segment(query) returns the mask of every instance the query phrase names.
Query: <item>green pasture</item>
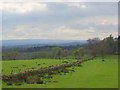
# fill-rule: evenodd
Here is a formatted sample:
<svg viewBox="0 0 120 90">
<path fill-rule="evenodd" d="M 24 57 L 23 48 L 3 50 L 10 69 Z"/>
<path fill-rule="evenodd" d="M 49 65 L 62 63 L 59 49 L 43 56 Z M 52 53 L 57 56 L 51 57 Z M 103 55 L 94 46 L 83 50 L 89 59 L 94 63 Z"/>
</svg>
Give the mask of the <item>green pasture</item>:
<svg viewBox="0 0 120 90">
<path fill-rule="evenodd" d="M 74 69 L 75 71 L 76 72 L 65 73 L 67 74 L 62 73 L 62 75 L 53 75 L 53 78 L 49 80 L 51 81 L 45 84 L 29 84 L 23 83 L 22 85 L 18 86 L 14 85 L 10 86 L 7 86 L 6 83 L 3 82 L 3 88 L 117 88 L 118 86 L 118 56 L 116 55 L 112 55 L 114 56 L 108 56 L 106 57 L 104 62 L 101 61 L 103 60 L 99 57 L 97 57 L 94 59 L 89 61 L 83 62 L 81 67 L 75 66 L 73 66 L 67 69 Z M 45 67 L 51 65 L 56 65 L 65 64 L 61 62 L 64 60 L 52 59 L 37 59 L 35 60 L 25 60 L 7 61 L 3 61 L 2 64 L 3 74 L 8 75 L 9 75 L 11 71 L 11 67 L 16 67 L 16 66 L 23 71 L 28 70 L 32 68 L 36 68 L 37 69 L 41 67 Z M 17 68 L 14 68 L 14 73 L 16 73 L 18 72 Z M 35 63 L 37 62 L 41 64 L 40 66 L 39 66 Z M 72 62 L 76 60 L 71 60 L 68 62 Z M 26 67 L 21 66 L 23 65 L 26 65 Z M 66 61 L 68 61 L 67 59 Z M 44 63 L 46 64 L 43 64 Z"/>
<path fill-rule="evenodd" d="M 64 61 L 68 61 L 69 63 L 72 62 L 76 61 L 76 59 L 35 59 L 31 60 L 10 60 L 2 61 L 2 74 L 5 75 L 10 75 L 12 70 L 13 73 L 23 72 L 22 71 L 32 70 L 32 68 L 36 69 L 40 69 L 41 67 L 45 67 L 53 65 L 57 65 L 66 64 L 62 62 Z M 88 58 L 90 57 L 90 55 L 86 55 L 81 59 Z M 24 66 L 25 65 L 27 66 Z"/>
<path fill-rule="evenodd" d="M 66 64 L 61 62 L 66 61 L 70 60 L 68 61 L 71 62 L 76 61 L 77 60 L 72 60 L 70 59 L 66 60 L 60 59 L 62 60 L 56 59 L 34 59 L 32 60 L 19 60 L 5 61 L 2 62 L 2 72 L 3 70 L 2 74 L 5 75 L 10 75 L 11 71 L 13 71 L 13 73 L 18 73 L 20 70 L 20 72 L 34 69 L 40 69 L 41 67 L 45 67 L 53 65 L 57 65 Z"/>
</svg>

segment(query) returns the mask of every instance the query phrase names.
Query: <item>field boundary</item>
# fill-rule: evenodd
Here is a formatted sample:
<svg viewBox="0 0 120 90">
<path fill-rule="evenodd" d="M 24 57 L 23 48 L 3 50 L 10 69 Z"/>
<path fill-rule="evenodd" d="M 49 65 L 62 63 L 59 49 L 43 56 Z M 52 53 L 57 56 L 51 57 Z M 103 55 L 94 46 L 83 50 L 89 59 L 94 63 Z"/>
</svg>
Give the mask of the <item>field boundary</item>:
<svg viewBox="0 0 120 90">
<path fill-rule="evenodd" d="M 80 64 L 80 63 L 94 59 L 96 56 L 95 56 L 85 59 L 78 60 L 78 61 L 66 64 L 53 66 L 44 67 L 43 69 L 43 67 L 39 69 L 30 70 L 18 73 L 9 75 L 2 75 L 2 80 L 5 81 L 16 81 L 24 79 L 24 80 L 29 76 L 33 76 L 37 74 L 43 74 L 48 73 L 52 71 L 55 71 L 61 69 L 65 69 L 66 67 L 70 67 L 74 65 L 75 66 Z"/>
</svg>

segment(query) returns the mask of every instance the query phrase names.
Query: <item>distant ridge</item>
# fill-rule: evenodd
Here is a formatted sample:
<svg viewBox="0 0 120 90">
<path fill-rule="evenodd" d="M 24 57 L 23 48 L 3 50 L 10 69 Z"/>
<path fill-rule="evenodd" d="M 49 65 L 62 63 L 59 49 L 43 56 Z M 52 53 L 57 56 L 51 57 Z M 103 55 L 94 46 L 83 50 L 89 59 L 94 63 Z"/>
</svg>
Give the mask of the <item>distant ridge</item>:
<svg viewBox="0 0 120 90">
<path fill-rule="evenodd" d="M 87 41 L 85 40 L 64 40 L 50 39 L 20 39 L 18 40 L 2 40 L 2 46 L 13 46 L 26 45 L 43 45 L 41 46 L 46 45 L 70 45 L 83 44 L 87 43 Z"/>
</svg>

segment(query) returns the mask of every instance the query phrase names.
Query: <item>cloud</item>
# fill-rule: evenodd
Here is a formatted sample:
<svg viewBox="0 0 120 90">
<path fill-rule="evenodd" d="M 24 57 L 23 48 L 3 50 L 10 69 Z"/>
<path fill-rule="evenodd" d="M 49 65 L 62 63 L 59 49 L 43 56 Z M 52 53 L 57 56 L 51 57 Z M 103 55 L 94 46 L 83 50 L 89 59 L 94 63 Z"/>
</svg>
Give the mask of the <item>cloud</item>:
<svg viewBox="0 0 120 90">
<path fill-rule="evenodd" d="M 48 0 L 50 1 L 46 0 L 4 0 L 4 2 L 119 2 L 119 0 L 98 0 L 100 1 L 96 0 L 75 0 L 77 1 L 71 0 Z"/>
<path fill-rule="evenodd" d="M 80 17 L 74 20 L 73 20 L 71 24 L 74 25 L 81 24 L 79 25 L 84 25 L 93 24 L 97 26 L 101 25 L 105 26 L 106 25 L 117 25 L 118 23 L 117 24 L 118 20 L 117 16 L 90 16 L 88 17 L 81 17 L 83 18 Z M 69 24 L 71 23 L 69 22 L 68 22 Z"/>
<path fill-rule="evenodd" d="M 1 3 L 0 9 L 1 8 L 5 11 L 12 13 L 20 13 L 21 14 L 30 12 L 35 10 L 42 11 L 46 10 L 47 6 L 47 4 L 39 3 Z"/>
<path fill-rule="evenodd" d="M 113 36 L 117 35 L 118 20 L 117 15 L 117 3 L 72 3 L 68 2 L 70 3 L 27 3 L 17 3 L 12 3 L 10 4 L 14 7 L 9 6 L 10 2 L 6 8 L 10 7 L 7 12 L 7 8 L 6 11 L 4 7 L 3 12 L 3 18 L 2 22 L 3 30 L 3 34 L 2 34 L 4 38 L 2 39 L 17 39 L 21 38 L 38 39 L 60 39 L 79 40 L 84 40 L 89 38 L 98 37 L 102 39 L 110 34 L 114 34 Z M 15 4 L 15 6 L 12 5 Z M 23 11 L 21 10 L 22 8 L 23 10 Z M 23 8 L 24 6 L 24 10 Z"/>
<path fill-rule="evenodd" d="M 73 40 L 71 39 L 75 40 L 77 38 L 75 37 L 80 37 L 80 35 L 87 35 L 89 33 L 95 33 L 95 30 L 93 28 L 83 29 L 85 30 L 76 29 L 65 26 L 60 26 L 60 27 L 49 30 L 44 30 L 39 27 L 40 26 L 34 27 L 29 26 L 25 25 L 21 25 L 23 26 L 17 26 L 16 28 L 9 30 L 11 29 L 4 31 L 3 32 L 3 40 L 4 38 L 9 39 L 21 39 L 19 38 L 28 39 L 38 39 L 36 38 L 43 39 L 69 39 Z M 6 33 L 7 32 L 9 33 Z M 7 34 L 4 34 L 5 33 Z"/>
<path fill-rule="evenodd" d="M 65 35 L 74 36 L 80 34 L 84 34 L 92 32 L 95 32 L 95 30 L 92 30 L 94 29 L 90 27 L 90 28 L 79 30 L 81 29 L 76 29 L 65 26 L 61 26 L 57 28 L 52 31 L 59 35 Z"/>
<path fill-rule="evenodd" d="M 51 37 L 54 38 L 60 39 L 60 38 L 68 40 L 66 39 L 70 40 L 68 39 L 73 40 L 87 39 L 88 37 L 86 36 L 92 33 L 93 33 L 97 32 L 92 28 L 91 27 L 84 29 L 78 29 L 72 28 L 65 26 L 61 26 L 57 28 L 52 31 Z M 82 37 L 85 36 L 87 37 Z"/>
<path fill-rule="evenodd" d="M 22 39 L 20 38 L 26 39 L 39 38 L 41 38 L 42 32 L 41 34 L 42 30 L 38 27 L 32 27 L 28 25 L 20 25 L 18 26 L 14 27 L 16 28 L 7 29 L 9 28 L 5 29 L 4 28 L 3 35 L 3 39 Z"/>
<path fill-rule="evenodd" d="M 100 28 L 92 27 L 91 25 L 83 28 L 76 28 L 68 26 L 63 25 L 65 26 L 63 26 L 55 27 L 48 30 L 49 29 L 42 29 L 39 25 L 34 27 L 33 27 L 30 25 L 19 25 L 21 26 L 16 26 L 16 28 L 10 29 L 3 31 L 3 39 L 22 39 L 20 38 L 27 39 L 57 39 L 72 40 L 87 40 L 89 38 L 99 37 L 101 39 L 106 38 L 104 37 L 111 35 L 109 34 L 113 34 L 113 36 L 117 36 L 118 34 L 117 30 L 113 29 L 111 29 L 107 31 L 108 28 L 107 27 L 105 31 L 101 30 L 97 30 Z"/>
<path fill-rule="evenodd" d="M 81 8 L 86 8 L 86 6 L 85 5 L 81 5 Z"/>
<path fill-rule="evenodd" d="M 86 5 L 81 3 L 79 3 L 75 2 L 77 3 L 73 2 L 71 3 L 65 3 L 66 5 L 79 8 L 86 8 Z"/>
</svg>

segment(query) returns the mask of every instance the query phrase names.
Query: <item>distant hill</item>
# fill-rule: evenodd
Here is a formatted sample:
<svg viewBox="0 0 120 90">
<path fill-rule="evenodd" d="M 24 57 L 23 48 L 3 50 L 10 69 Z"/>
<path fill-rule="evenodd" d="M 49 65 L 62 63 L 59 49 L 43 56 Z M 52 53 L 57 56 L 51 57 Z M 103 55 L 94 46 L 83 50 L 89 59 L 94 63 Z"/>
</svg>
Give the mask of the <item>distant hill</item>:
<svg viewBox="0 0 120 90">
<path fill-rule="evenodd" d="M 54 46 L 59 45 L 57 46 L 62 45 L 60 46 L 64 45 L 62 46 L 67 45 L 78 45 L 79 43 L 79 45 L 87 43 L 87 41 L 85 40 L 62 40 L 48 39 L 22 39 L 20 40 L 2 40 L 2 46 L 22 46 L 20 45 L 24 46 L 23 45 L 33 46 L 31 45 L 35 46 L 39 46 L 50 45 L 54 45 L 52 46 L 56 45 Z"/>
</svg>

